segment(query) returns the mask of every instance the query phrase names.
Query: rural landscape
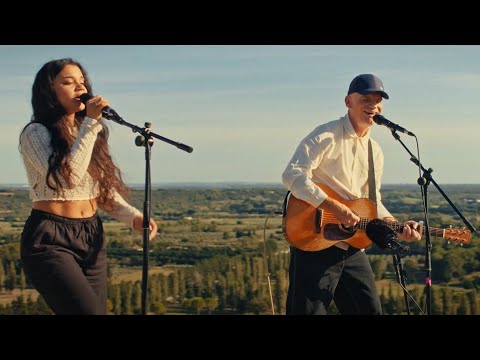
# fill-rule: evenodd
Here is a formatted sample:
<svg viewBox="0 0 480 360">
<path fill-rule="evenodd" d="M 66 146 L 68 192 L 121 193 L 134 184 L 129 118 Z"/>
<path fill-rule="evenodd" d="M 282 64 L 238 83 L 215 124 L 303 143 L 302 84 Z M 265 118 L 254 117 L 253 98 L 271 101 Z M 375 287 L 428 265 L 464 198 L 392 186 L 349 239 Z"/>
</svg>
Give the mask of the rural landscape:
<svg viewBox="0 0 480 360">
<path fill-rule="evenodd" d="M 152 186 L 152 217 L 157 221 L 159 232 L 156 238 L 150 242 L 147 303 L 149 315 L 284 315 L 288 284 L 289 246 L 283 235 L 281 210 L 286 193 L 285 186 L 276 184 L 193 184 L 182 186 Z M 0 315 L 48 315 L 52 313 L 24 275 L 19 256 L 19 240 L 25 221 L 29 215 L 31 207 L 27 188 L 3 186 L 0 190 Z M 438 236 L 432 237 L 432 315 L 467 315 L 480 314 L 480 249 L 477 233 L 472 233 L 471 242 L 463 246 Z M 143 257 L 142 236 L 101 212 L 108 244 L 108 314 L 113 315 L 141 315 L 141 284 Z M 406 315 L 404 293 L 397 281 L 392 255 L 373 245 L 366 250 L 374 271 L 384 313 L 388 315 Z M 420 186 L 406 185 L 383 185 L 383 203 L 400 222 L 411 219 L 424 220 Z M 410 246 L 410 254 L 402 260 L 407 276 L 407 288 L 415 301 L 410 301 L 411 314 L 425 314 L 425 237 L 420 242 L 405 244 Z M 441 188 L 467 219 L 476 227 L 480 222 L 480 185 L 446 185 Z M 428 198 L 430 227 L 445 229 L 466 226 L 444 198 L 434 187 L 430 185 Z M 143 209 L 144 189 L 134 187 L 131 192 L 131 203 L 139 209 Z M 329 310 L 332 315 L 339 313 L 333 304 Z"/>
</svg>

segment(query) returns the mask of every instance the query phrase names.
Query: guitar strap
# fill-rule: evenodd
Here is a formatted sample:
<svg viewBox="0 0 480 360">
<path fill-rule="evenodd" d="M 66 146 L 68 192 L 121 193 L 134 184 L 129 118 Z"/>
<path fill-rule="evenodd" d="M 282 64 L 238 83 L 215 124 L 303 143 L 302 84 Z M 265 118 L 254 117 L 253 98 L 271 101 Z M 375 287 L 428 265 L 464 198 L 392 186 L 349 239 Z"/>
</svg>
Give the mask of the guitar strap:
<svg viewBox="0 0 480 360">
<path fill-rule="evenodd" d="M 368 146 L 368 154 L 369 172 L 368 176 L 369 190 L 369 199 L 373 201 L 376 205 L 377 203 L 377 197 L 375 179 L 375 171 L 373 157 L 373 153 L 371 139 L 369 139 Z"/>
</svg>

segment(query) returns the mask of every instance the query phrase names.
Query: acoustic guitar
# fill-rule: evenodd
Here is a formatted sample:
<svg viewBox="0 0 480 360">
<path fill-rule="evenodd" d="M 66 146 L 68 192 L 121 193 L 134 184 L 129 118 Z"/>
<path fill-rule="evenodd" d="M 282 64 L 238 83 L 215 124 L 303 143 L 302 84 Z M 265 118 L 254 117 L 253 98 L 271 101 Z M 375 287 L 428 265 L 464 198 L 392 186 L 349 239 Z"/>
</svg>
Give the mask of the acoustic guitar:
<svg viewBox="0 0 480 360">
<path fill-rule="evenodd" d="M 377 218 L 377 212 L 375 203 L 369 199 L 363 198 L 352 200 L 345 200 L 326 185 L 316 183 L 320 188 L 330 197 L 345 205 L 362 219 L 353 227 L 345 227 L 337 220 L 334 214 L 322 209 L 317 208 L 302 200 L 298 199 L 290 193 L 286 197 L 284 205 L 283 218 L 283 233 L 285 238 L 292 246 L 305 251 L 318 251 L 326 249 L 341 241 L 345 242 L 356 248 L 367 248 L 373 243 L 366 234 L 366 227 L 370 221 Z M 429 232 L 431 236 L 444 238 L 446 240 L 464 244 L 470 243 L 472 233 L 468 230 L 456 228 L 449 228 L 443 229 L 430 227 Z M 394 230 L 401 233 L 406 225 L 398 222 L 388 222 L 388 226 Z M 419 228 L 420 233 L 423 234 L 423 229 Z"/>
</svg>

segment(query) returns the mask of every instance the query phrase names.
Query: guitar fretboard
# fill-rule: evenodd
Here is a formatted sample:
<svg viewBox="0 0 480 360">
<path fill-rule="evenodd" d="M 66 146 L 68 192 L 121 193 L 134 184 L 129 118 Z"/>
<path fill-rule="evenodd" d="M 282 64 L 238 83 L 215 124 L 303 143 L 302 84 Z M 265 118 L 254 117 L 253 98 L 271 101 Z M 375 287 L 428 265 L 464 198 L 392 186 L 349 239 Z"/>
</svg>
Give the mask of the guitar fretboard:
<svg viewBox="0 0 480 360">
<path fill-rule="evenodd" d="M 405 226 L 409 226 L 407 225 L 399 222 L 393 221 L 385 221 L 386 224 L 393 230 L 397 232 L 402 233 Z M 430 227 L 429 229 L 429 233 L 431 236 L 438 237 L 444 237 L 445 231 L 445 229 L 439 228 L 434 228 Z M 361 218 L 360 223 L 359 221 L 358 227 L 365 230 L 369 222 L 373 220 L 374 219 L 366 218 Z"/>
</svg>

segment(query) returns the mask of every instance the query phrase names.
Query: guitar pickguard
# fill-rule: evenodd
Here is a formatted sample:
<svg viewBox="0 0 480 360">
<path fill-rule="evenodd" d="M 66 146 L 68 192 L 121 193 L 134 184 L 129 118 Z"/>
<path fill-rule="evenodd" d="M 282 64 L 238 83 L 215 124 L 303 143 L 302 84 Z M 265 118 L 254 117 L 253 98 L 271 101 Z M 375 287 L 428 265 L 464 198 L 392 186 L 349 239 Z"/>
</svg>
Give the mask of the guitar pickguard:
<svg viewBox="0 0 480 360">
<path fill-rule="evenodd" d="M 341 225 L 337 224 L 329 224 L 325 225 L 323 234 L 325 240 L 332 240 L 337 241 L 342 240 L 346 240 L 353 237 L 355 235 L 355 231 L 350 231 L 346 229 L 341 227 Z"/>
</svg>

